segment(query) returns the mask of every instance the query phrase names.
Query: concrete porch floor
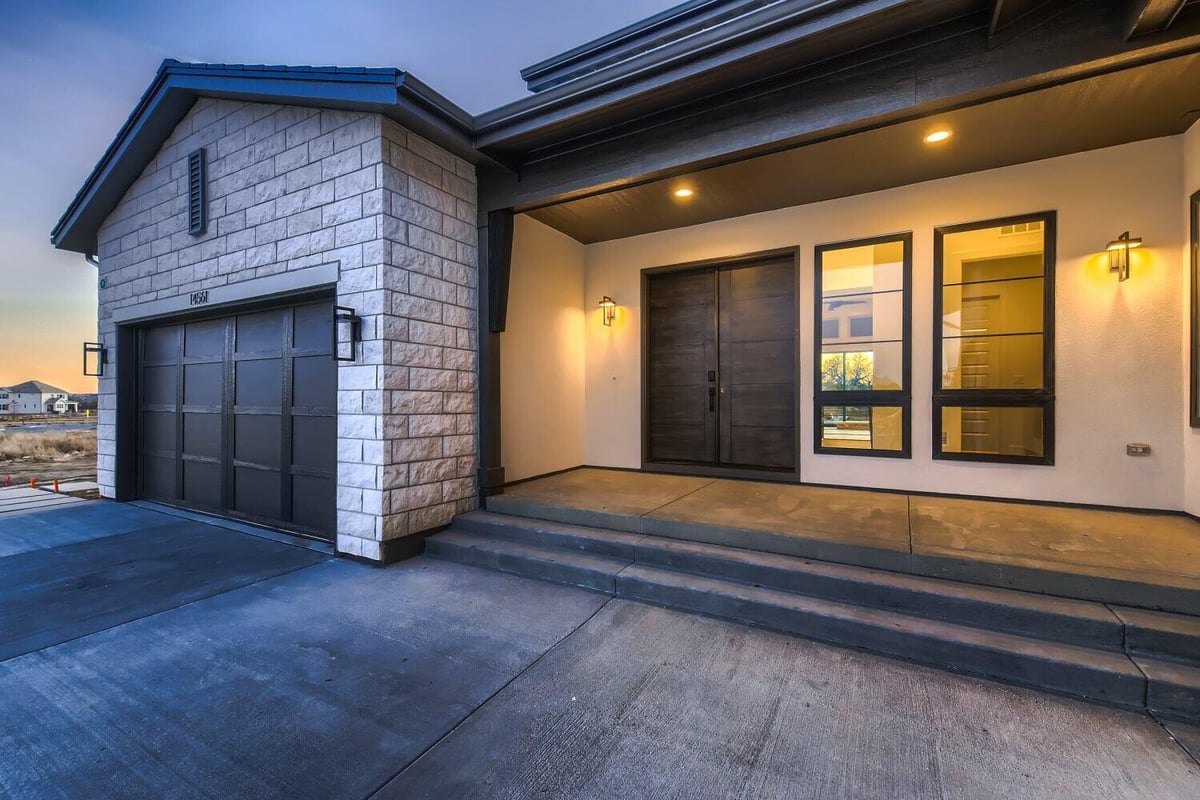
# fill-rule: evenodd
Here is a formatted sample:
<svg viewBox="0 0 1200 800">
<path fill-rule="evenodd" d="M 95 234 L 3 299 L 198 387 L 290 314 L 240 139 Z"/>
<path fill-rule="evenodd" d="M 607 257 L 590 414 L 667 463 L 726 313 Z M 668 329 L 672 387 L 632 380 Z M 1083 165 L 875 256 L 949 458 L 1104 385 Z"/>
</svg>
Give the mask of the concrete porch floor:
<svg viewBox="0 0 1200 800">
<path fill-rule="evenodd" d="M 1200 613 L 1200 523 L 1181 515 L 1126 512 L 900 494 L 874 491 L 682 476 L 596 468 L 583 468 L 515 485 L 487 501 L 489 510 L 580 524 L 701 541 L 892 570 L 1195 614 Z"/>
</svg>

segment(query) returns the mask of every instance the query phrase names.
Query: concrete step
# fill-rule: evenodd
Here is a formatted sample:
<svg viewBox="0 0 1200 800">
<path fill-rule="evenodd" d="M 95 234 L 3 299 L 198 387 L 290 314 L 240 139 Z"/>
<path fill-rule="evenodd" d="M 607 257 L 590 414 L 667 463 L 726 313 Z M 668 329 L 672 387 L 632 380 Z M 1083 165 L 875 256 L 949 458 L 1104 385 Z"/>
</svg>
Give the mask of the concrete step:
<svg viewBox="0 0 1200 800">
<path fill-rule="evenodd" d="M 455 517 L 454 527 L 463 531 L 576 550 L 634 560 L 636 543 L 645 537 L 640 535 L 619 531 L 585 527 L 539 519 L 519 517 L 482 511 L 474 511 Z"/>
<path fill-rule="evenodd" d="M 645 564 L 860 605 L 1050 640 L 1120 651 L 1123 646 L 1122 622 L 1103 604 L 1004 589 L 722 546 L 668 539 L 485 512 L 473 512 L 456 518 L 455 527 L 486 535 L 619 557 Z"/>
<path fill-rule="evenodd" d="M 1104 575 L 1074 571 L 1048 562 L 1039 566 L 996 562 L 962 554 L 914 552 L 827 536 L 813 537 L 749 527 L 743 528 L 689 521 L 685 522 L 648 514 L 621 513 L 598 508 L 574 508 L 529 500 L 517 495 L 502 494 L 487 498 L 487 509 L 499 514 L 558 523 L 730 547 L 874 569 L 1032 593 L 1076 598 L 1082 601 L 1163 610 L 1200 617 L 1200 592 L 1190 585 L 1171 585 L 1140 580 L 1135 573 Z"/>
<path fill-rule="evenodd" d="M 617 575 L 617 596 L 747 623 L 836 644 L 850 646 L 926 664 L 1134 708 L 1143 707 L 1146 689 L 1144 676 L 1124 654 L 1035 639 L 858 606 L 654 567 L 633 565 Z"/>
<path fill-rule="evenodd" d="M 1122 622 L 1103 604 L 873 569 L 713 545 L 666 540 L 647 537 L 637 547 L 637 562 L 867 607 L 1065 643 L 1121 651 L 1123 643 Z"/>
<path fill-rule="evenodd" d="M 1147 708 L 1176 719 L 1200 720 L 1200 619 L 1177 614 L 1107 606 L 1103 604 L 734 548 L 485 512 L 474 512 L 458 517 L 450 529 L 426 540 L 429 555 L 760 626 L 926 664 L 1136 708 Z"/>
<path fill-rule="evenodd" d="M 456 524 L 449 529 L 426 539 L 425 552 L 429 555 L 459 562 L 553 582 L 567 584 L 610 594 L 615 594 L 615 575 L 631 563 L 631 559 L 603 555 L 473 533 L 459 529 Z"/>
<path fill-rule="evenodd" d="M 1130 653 L 1200 665 L 1200 618 L 1186 615 L 1116 606 L 1112 609 L 1125 625 L 1126 635 L 1126 647 Z"/>
<path fill-rule="evenodd" d="M 1146 704 L 1148 709 L 1164 717 L 1200 722 L 1200 666 L 1134 655 L 1133 660 L 1146 676 L 1148 682 Z"/>
</svg>

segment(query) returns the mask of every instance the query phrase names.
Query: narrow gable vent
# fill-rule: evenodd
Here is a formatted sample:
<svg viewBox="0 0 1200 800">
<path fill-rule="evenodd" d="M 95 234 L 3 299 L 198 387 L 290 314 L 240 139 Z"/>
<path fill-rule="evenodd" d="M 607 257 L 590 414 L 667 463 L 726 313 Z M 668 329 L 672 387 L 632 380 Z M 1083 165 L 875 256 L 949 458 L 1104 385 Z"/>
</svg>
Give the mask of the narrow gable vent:
<svg viewBox="0 0 1200 800">
<path fill-rule="evenodd" d="M 189 233 L 193 235 L 203 235 L 207 229 L 206 154 L 205 148 L 201 148 L 188 155 L 188 211 Z"/>
</svg>

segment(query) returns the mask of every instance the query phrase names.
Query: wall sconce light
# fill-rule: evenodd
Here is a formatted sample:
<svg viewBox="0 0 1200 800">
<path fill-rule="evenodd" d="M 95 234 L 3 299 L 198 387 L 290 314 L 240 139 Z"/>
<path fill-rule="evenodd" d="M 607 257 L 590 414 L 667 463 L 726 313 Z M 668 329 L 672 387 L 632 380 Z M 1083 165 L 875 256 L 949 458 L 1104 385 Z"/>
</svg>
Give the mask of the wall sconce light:
<svg viewBox="0 0 1200 800">
<path fill-rule="evenodd" d="M 333 320 L 333 356 L 336 361 L 351 362 L 355 361 L 355 344 L 361 340 L 361 319 L 352 308 L 335 306 Z"/>
<path fill-rule="evenodd" d="M 1117 272 L 1119 281 L 1126 281 L 1130 275 L 1130 250 L 1142 246 L 1142 240 L 1139 236 L 1131 238 L 1128 230 L 1116 239 L 1108 243 L 1107 248 L 1109 259 L 1110 272 Z"/>
<path fill-rule="evenodd" d="M 107 349 L 102 343 L 83 342 L 83 375 L 91 377 L 102 377 L 104 370 L 104 365 L 108 362 Z"/>
<path fill-rule="evenodd" d="M 613 299 L 607 295 L 602 297 L 599 303 L 603 313 L 603 324 L 606 326 L 611 326 L 616 314 L 617 305 Z"/>
</svg>

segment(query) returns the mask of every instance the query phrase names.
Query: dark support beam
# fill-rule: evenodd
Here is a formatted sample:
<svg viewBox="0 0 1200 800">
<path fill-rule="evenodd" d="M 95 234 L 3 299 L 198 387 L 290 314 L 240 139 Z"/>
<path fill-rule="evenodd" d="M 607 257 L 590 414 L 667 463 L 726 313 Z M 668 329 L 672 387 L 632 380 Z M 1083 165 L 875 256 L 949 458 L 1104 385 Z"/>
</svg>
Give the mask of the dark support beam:
<svg viewBox="0 0 1200 800">
<path fill-rule="evenodd" d="M 515 213 L 509 208 L 487 213 L 485 224 L 479 226 L 479 359 L 478 363 L 479 407 L 479 457 L 478 480 L 481 500 L 501 492 L 505 481 L 502 456 L 501 415 L 501 334 L 505 329 Z"/>
<path fill-rule="evenodd" d="M 488 288 L 488 301 L 490 308 L 491 332 L 503 332 L 506 327 L 507 308 L 514 225 L 514 213 L 511 208 L 490 212 L 488 216 L 488 264 L 490 281 Z"/>
<path fill-rule="evenodd" d="M 989 48 L 997 47 L 1012 39 L 1049 21 L 1068 5 L 1060 0 L 995 0 L 989 32 Z"/>
<path fill-rule="evenodd" d="M 1123 32 L 1126 40 L 1143 35 L 1162 32 L 1169 28 L 1185 5 L 1187 0 L 1126 0 Z"/>
</svg>

